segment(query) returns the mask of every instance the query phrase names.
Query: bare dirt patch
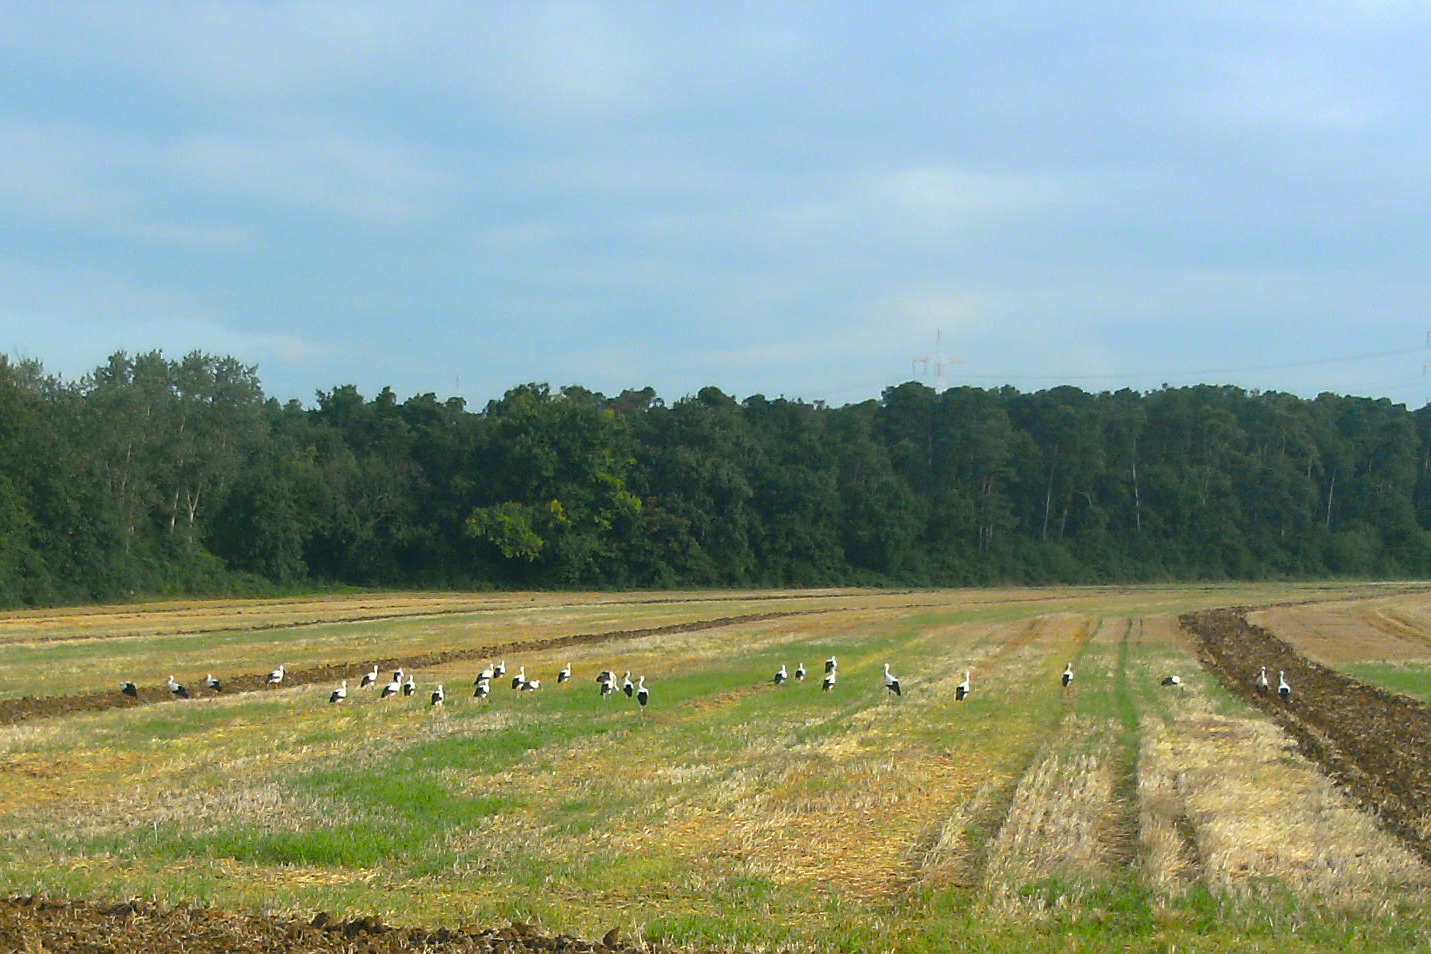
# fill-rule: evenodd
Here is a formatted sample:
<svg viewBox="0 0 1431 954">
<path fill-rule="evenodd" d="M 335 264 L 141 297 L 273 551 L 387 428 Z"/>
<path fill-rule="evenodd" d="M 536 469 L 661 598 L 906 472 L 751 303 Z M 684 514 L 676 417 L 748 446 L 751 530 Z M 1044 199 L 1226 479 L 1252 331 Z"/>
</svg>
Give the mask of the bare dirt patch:
<svg viewBox="0 0 1431 954">
<path fill-rule="evenodd" d="M 321 913 L 306 921 L 255 915 L 243 915 L 190 906 L 166 907 L 139 900 L 108 903 L 59 901 L 37 897 L 0 898 L 0 950 L 40 954 L 275 954 L 281 952 L 400 954 L 425 951 L 434 954 L 512 954 L 519 952 L 570 952 L 574 954 L 633 951 L 656 952 L 663 950 L 638 939 L 628 943 L 617 934 L 595 941 L 545 932 L 530 924 L 514 923 L 502 928 L 393 928 L 374 916 L 337 921 Z"/>
<path fill-rule="evenodd" d="M 1268 714 L 1297 741 L 1299 749 L 1346 789 L 1425 861 L 1431 862 L 1431 706 L 1366 684 L 1306 658 L 1268 630 L 1248 622 L 1246 607 L 1187 613 L 1180 620 L 1197 637 L 1200 661 L 1228 688 Z M 1293 691 L 1291 702 L 1283 704 L 1274 693 L 1258 693 L 1253 682 L 1261 664 L 1274 673 L 1284 669 Z"/>
</svg>

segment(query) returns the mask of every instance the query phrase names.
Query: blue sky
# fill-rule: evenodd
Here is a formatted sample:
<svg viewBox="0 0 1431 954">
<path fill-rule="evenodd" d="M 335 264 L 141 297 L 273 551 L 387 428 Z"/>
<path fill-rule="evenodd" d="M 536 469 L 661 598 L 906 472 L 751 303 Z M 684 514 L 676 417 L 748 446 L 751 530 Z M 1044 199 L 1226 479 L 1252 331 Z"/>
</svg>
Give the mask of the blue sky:
<svg viewBox="0 0 1431 954">
<path fill-rule="evenodd" d="M 704 386 L 847 403 L 909 378 L 942 331 L 948 382 L 1033 390 L 1067 382 L 1093 390 L 1208 381 L 1311 395 L 1323 390 L 1382 396 L 1417 407 L 1431 397 L 1431 269 L 1431 7 L 1421 2 L 1186 3 L 773 4 L 124 2 L 0 3 L 0 349 L 74 378 L 115 350 L 218 351 L 258 364 L 267 392 L 286 400 L 340 384 L 486 401 L 519 382 L 577 383 L 609 393 L 650 384 L 670 400 Z"/>
</svg>

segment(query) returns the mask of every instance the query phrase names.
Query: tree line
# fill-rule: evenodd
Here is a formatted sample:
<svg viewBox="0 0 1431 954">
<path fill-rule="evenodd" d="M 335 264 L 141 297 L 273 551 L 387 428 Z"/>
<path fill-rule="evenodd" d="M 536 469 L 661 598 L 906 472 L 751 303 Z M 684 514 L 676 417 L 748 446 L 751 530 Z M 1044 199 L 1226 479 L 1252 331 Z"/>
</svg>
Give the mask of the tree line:
<svg viewBox="0 0 1431 954">
<path fill-rule="evenodd" d="M 913 382 L 887 388 L 881 398 L 837 407 L 758 395 L 739 400 L 711 386 L 668 404 L 649 387 L 610 396 L 574 386 L 522 385 L 477 410 L 427 392 L 400 401 L 389 388 L 368 399 L 350 384 L 319 392 L 314 407 L 266 397 L 254 365 L 197 351 L 175 361 L 151 352 L 115 355 L 80 380 L 64 381 L 33 361 L 0 362 L 0 606 L 23 606 L 166 595 L 279 591 L 330 585 L 413 587 L 698 587 L 852 585 L 964 585 L 1353 576 L 1403 577 L 1431 575 L 1431 413 L 1376 399 L 1322 393 L 1314 399 L 1214 385 L 1091 393 L 1068 386 L 1035 392 L 959 387 L 939 392 Z"/>
</svg>

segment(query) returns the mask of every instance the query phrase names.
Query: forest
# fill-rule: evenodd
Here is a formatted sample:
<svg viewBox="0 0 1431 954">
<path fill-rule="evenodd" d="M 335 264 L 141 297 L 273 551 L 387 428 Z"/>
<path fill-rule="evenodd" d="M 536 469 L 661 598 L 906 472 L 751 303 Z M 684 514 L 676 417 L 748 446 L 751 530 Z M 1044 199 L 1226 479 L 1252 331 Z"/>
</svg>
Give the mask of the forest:
<svg viewBox="0 0 1431 954">
<path fill-rule="evenodd" d="M 401 400 L 388 388 L 369 398 L 349 384 L 318 392 L 313 406 L 266 397 L 255 365 L 196 351 L 175 361 L 155 352 L 115 355 L 77 381 L 49 374 L 38 361 L 0 359 L 0 606 L 15 607 L 186 595 L 257 594 L 341 586 L 424 588 L 606 588 L 976 585 L 1431 575 L 1431 412 L 1377 399 L 1324 393 L 1314 398 L 1212 385 L 1092 393 L 1070 386 L 1037 392 L 899 383 L 874 400 L 838 406 L 754 395 L 739 399 L 711 386 L 668 403 L 649 387 L 609 396 L 577 386 L 521 385 L 476 410 L 428 392 Z"/>
</svg>

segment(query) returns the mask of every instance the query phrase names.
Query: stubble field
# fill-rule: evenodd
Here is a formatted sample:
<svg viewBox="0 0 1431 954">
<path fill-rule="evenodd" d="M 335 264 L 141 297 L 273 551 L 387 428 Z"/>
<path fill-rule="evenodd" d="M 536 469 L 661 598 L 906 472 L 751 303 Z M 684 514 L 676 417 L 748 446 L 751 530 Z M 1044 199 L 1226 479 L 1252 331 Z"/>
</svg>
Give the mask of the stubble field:
<svg viewBox="0 0 1431 954">
<path fill-rule="evenodd" d="M 0 950 L 417 950 L 582 949 L 619 928 L 608 947 L 826 951 L 1402 951 L 1427 949 L 1431 878 L 1411 820 L 1377 821 L 1375 797 L 1328 777 L 1342 749 L 1322 732 L 1327 752 L 1299 737 L 1300 694 L 1283 714 L 1198 663 L 1207 648 L 1178 616 L 1224 606 L 1268 607 L 1245 617 L 1287 641 L 1289 651 L 1397 692 L 1413 714 L 1431 652 L 1431 590 L 1407 585 L 1261 586 L 985 591 L 433 595 L 116 607 L 0 616 L 0 896 Z M 471 697 L 477 670 L 500 659 L 543 680 L 540 691 L 520 693 L 501 680 L 485 703 Z M 381 701 L 355 678 L 374 664 L 415 670 L 416 696 Z M 602 668 L 646 676 L 652 704 L 598 697 L 594 677 Z M 776 688 L 769 677 L 803 661 L 811 677 Z M 262 691 L 263 674 L 283 662 L 291 674 L 281 689 Z M 162 684 L 171 673 L 195 691 L 174 702 Z M 349 700 L 332 707 L 327 696 L 343 675 L 351 678 Z M 823 661 L 838 658 L 836 688 L 821 692 Z M 886 661 L 904 684 L 897 699 L 881 685 Z M 227 682 L 222 694 L 198 689 L 209 671 Z M 439 681 L 449 696 L 436 711 L 426 700 Z M 137 701 L 118 694 L 121 678 L 141 685 Z M 953 690 L 968 671 L 973 692 L 960 703 Z M 1057 677 L 1070 661 L 1077 675 L 1066 692 Z M 575 678 L 558 687 L 555 672 L 570 662 Z"/>
</svg>

